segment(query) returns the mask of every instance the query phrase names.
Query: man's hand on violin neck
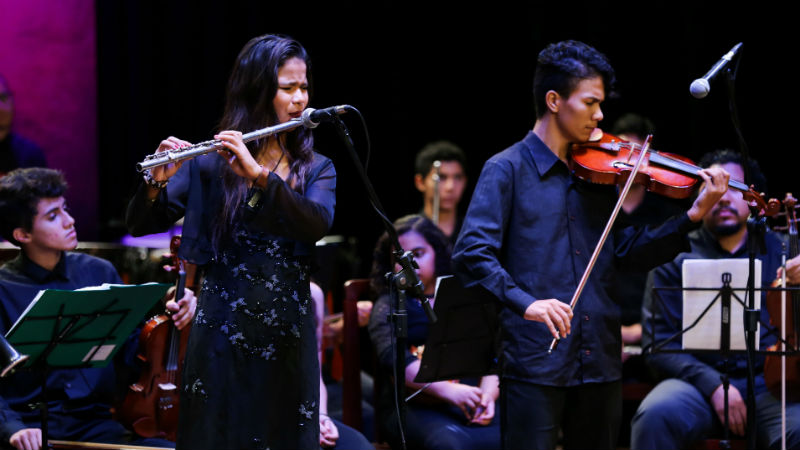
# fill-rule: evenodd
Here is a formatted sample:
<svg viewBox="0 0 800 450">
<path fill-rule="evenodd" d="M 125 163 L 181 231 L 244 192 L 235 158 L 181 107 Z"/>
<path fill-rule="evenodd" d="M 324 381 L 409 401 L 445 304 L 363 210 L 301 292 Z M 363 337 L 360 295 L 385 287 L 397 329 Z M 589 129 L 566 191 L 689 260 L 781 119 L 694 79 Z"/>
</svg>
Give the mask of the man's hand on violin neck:
<svg viewBox="0 0 800 450">
<path fill-rule="evenodd" d="M 720 167 L 713 167 L 701 170 L 697 173 L 703 181 L 700 193 L 687 213 L 693 222 L 699 222 L 708 213 L 727 191 L 730 178 L 729 173 Z"/>
</svg>

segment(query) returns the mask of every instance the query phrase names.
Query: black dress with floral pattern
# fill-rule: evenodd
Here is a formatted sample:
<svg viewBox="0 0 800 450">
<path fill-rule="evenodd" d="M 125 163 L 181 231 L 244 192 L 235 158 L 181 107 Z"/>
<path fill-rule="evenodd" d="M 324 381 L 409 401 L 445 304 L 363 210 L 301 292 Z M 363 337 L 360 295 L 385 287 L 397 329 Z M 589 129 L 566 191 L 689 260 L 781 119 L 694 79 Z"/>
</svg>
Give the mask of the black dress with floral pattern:
<svg viewBox="0 0 800 450">
<path fill-rule="evenodd" d="M 210 262 L 198 299 L 198 306 L 189 339 L 183 381 L 179 448 L 192 449 L 319 449 L 318 424 L 319 371 L 317 359 L 313 307 L 310 298 L 308 261 L 292 256 L 293 241 L 263 233 L 239 231 L 221 255 Z"/>
<path fill-rule="evenodd" d="M 214 153 L 194 158 L 183 164 L 155 199 L 150 199 L 148 187 L 143 183 L 129 202 L 126 223 L 133 236 L 166 231 L 183 216 L 182 240 L 177 256 L 202 268 L 205 276 L 189 338 L 181 389 L 179 429 L 176 446 L 178 450 L 319 449 L 318 399 L 319 395 L 319 373 L 313 312 L 310 299 L 309 266 L 316 242 L 326 234 L 332 225 L 335 206 L 336 171 L 330 159 L 315 152 L 308 168 L 302 176 L 302 189 L 295 189 L 273 172 L 268 174 L 266 188 L 252 188 L 247 192 L 236 223 L 236 231 L 214 250 L 211 234 L 225 197 L 221 176 L 228 162 Z"/>
</svg>

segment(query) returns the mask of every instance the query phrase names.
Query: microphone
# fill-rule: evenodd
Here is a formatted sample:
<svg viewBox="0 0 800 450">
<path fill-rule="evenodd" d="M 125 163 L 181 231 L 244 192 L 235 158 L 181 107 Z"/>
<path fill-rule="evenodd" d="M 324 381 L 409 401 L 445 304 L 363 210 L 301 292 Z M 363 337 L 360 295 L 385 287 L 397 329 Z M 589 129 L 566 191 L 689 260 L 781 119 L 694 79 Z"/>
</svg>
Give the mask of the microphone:
<svg viewBox="0 0 800 450">
<path fill-rule="evenodd" d="M 302 113 L 301 118 L 303 125 L 307 128 L 316 128 L 322 121 L 330 120 L 337 115 L 343 114 L 352 107 L 348 105 L 339 105 L 322 109 L 306 108 Z"/>
<path fill-rule="evenodd" d="M 732 59 L 736 54 L 742 45 L 741 42 L 737 44 L 727 53 L 702 77 L 693 81 L 690 86 L 690 92 L 693 97 L 700 99 L 708 95 L 710 91 L 710 82 Z"/>
</svg>

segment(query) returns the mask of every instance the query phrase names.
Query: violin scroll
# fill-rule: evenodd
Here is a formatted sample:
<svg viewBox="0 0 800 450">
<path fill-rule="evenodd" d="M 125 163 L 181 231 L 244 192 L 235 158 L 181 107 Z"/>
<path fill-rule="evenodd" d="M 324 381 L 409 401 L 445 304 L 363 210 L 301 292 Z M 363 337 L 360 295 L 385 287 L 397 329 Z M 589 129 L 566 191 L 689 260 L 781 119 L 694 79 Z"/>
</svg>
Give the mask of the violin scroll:
<svg viewBox="0 0 800 450">
<path fill-rule="evenodd" d="M 752 210 L 756 211 L 756 215 L 771 217 L 775 216 L 780 210 L 781 206 L 781 202 L 775 198 L 771 198 L 765 202 L 765 193 L 758 193 L 752 184 L 749 189 L 745 191 L 741 191 L 743 198 L 749 203 Z"/>
</svg>

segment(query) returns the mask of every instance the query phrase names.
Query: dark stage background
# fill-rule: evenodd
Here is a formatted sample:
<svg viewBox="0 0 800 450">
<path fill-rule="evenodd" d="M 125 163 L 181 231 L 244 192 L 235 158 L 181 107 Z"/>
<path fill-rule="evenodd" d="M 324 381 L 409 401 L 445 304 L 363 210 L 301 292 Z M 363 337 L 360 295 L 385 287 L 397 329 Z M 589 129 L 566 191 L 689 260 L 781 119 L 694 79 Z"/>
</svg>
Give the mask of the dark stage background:
<svg viewBox="0 0 800 450">
<path fill-rule="evenodd" d="M 636 112 L 650 117 L 657 125 L 653 148 L 698 159 L 703 152 L 719 147 L 739 148 L 728 110 L 729 95 L 721 78 L 713 82 L 710 96 L 700 101 L 688 95 L 689 83 L 702 75 L 737 42 L 744 42 L 735 93 L 743 132 L 751 155 L 760 161 L 770 181 L 770 195 L 780 198 L 795 187 L 790 149 L 783 149 L 787 127 L 778 125 L 782 110 L 789 110 L 794 95 L 776 80 L 779 63 L 791 46 L 775 37 L 787 31 L 779 25 L 787 12 L 735 9 L 728 4 L 711 5 L 700 2 L 641 2 L 622 8 L 618 2 L 568 3 L 546 7 L 533 2 L 503 3 L 485 2 L 479 7 L 386 1 L 294 2 L 227 2 L 210 6 L 199 2 L 98 2 L 97 7 L 97 40 L 100 219 L 99 240 L 115 240 L 124 233 L 121 225 L 125 204 L 140 177 L 133 166 L 170 134 L 195 142 L 210 138 L 221 113 L 227 75 L 240 48 L 252 37 L 268 32 L 289 34 L 303 43 L 311 54 L 314 81 L 311 107 L 351 104 L 363 113 L 372 145 L 369 175 L 391 219 L 419 210 L 422 202 L 412 183 L 414 153 L 428 141 L 448 138 L 463 147 L 469 156 L 467 202 L 484 160 L 522 137 L 534 125 L 531 90 L 536 54 L 548 43 L 564 39 L 583 40 L 608 55 L 618 74 L 618 97 L 604 103 L 606 129 L 621 113 Z M 334 160 L 338 172 L 337 209 L 333 233 L 358 238 L 359 255 L 366 259 L 382 228 L 371 208 L 345 148 L 332 128 L 322 125 L 316 131 L 318 150 Z M 363 128 L 354 114 L 344 117 L 363 159 L 366 151 Z"/>
</svg>

